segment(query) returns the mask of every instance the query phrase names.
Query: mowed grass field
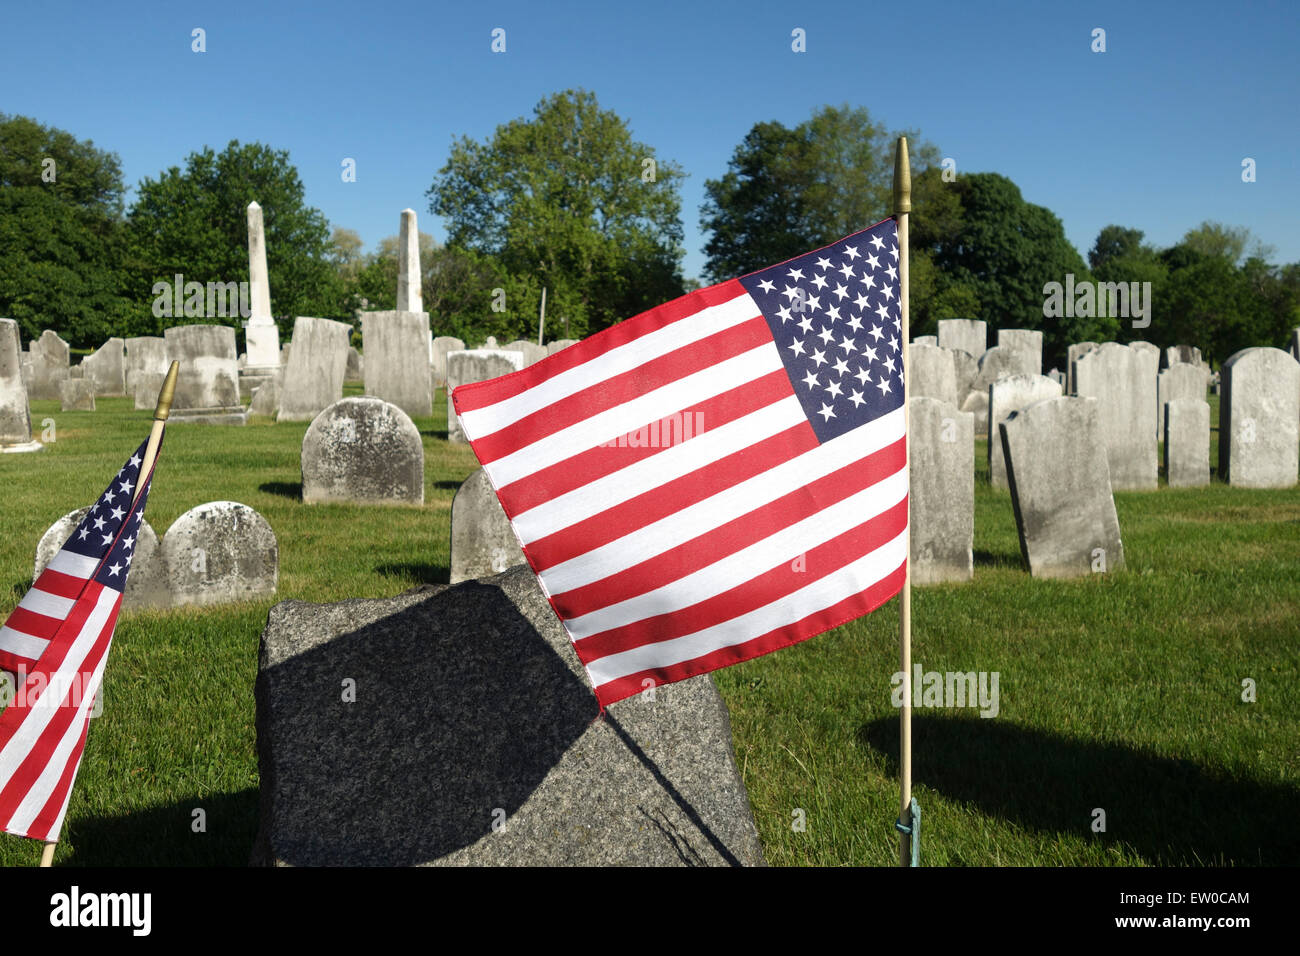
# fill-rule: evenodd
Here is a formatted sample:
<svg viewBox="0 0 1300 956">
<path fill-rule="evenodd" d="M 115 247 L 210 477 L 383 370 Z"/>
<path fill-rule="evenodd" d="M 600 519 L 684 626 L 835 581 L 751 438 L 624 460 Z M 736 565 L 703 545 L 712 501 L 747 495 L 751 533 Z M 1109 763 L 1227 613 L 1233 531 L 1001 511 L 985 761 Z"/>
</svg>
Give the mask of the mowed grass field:
<svg viewBox="0 0 1300 956">
<path fill-rule="evenodd" d="M 977 441 L 975 579 L 970 583 L 913 589 L 913 661 L 928 671 L 985 671 L 999 674 L 999 713 L 985 720 L 975 709 L 917 709 L 914 718 L 914 792 L 923 807 L 922 863 L 929 865 L 1250 865 L 1300 862 L 1300 492 L 1210 488 L 1116 494 L 1127 568 L 1066 583 L 1035 580 L 1022 570 L 1009 493 L 988 487 L 985 442 Z M 273 600 L 215 609 L 123 614 L 106 675 L 103 717 L 94 720 L 55 864 L 245 865 L 256 829 L 258 780 L 253 689 L 259 636 Z M 897 601 L 869 616 L 790 649 L 714 674 L 731 712 L 735 749 L 769 863 L 781 865 L 890 865 L 896 856 L 898 722 L 889 679 L 897 667 Z M 445 442 L 445 397 L 440 393 L 431 419 L 418 420 L 426 451 L 426 503 L 422 509 L 302 505 L 299 448 L 307 425 L 256 421 L 245 428 L 174 425 L 169 430 L 146 516 L 160 536 L 178 515 L 200 503 L 228 498 L 257 508 L 277 532 L 281 561 L 278 599 L 324 601 L 393 595 L 421 583 L 447 581 L 450 504 L 457 486 L 477 465 L 470 449 Z M 96 413 L 61 413 L 56 402 L 33 403 L 34 431 L 53 418 L 57 440 L 35 455 L 0 455 L 0 613 L 7 615 L 30 584 L 35 543 L 58 516 L 89 503 L 148 431 L 150 414 L 122 400 L 100 400 Z M 36 842 L 0 834 L 0 865 L 35 865 L 41 850 Z M 1242 681 L 1254 681 L 1256 702 L 1242 702 Z"/>
</svg>

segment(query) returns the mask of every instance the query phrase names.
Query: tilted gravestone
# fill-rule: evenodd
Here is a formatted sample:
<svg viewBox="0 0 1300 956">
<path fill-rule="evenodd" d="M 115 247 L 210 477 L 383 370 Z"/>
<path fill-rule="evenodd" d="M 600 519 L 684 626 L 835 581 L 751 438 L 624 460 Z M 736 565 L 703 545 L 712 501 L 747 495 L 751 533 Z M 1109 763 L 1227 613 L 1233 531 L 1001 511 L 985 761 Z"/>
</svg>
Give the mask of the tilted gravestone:
<svg viewBox="0 0 1300 956">
<path fill-rule="evenodd" d="M 429 318 L 426 312 L 383 311 L 362 313 L 365 390 L 367 394 L 396 405 L 412 418 L 429 416 L 432 411 L 432 373 L 429 358 Z"/>
<path fill-rule="evenodd" d="M 1009 348 L 1028 353 L 1033 356 L 1033 365 L 1027 374 L 1042 375 L 1043 332 L 1039 330 L 1015 329 L 998 329 L 998 346 Z"/>
<path fill-rule="evenodd" d="M 1038 402 L 1061 396 L 1062 392 L 1060 384 L 1043 375 L 1015 375 L 998 379 L 990 385 L 988 421 L 988 460 L 990 471 L 990 483 L 992 487 L 1004 489 L 1008 487 L 1005 461 L 998 426 L 1011 414 Z"/>
<path fill-rule="evenodd" d="M 484 469 L 478 468 L 459 488 L 453 500 L 451 518 L 450 562 L 450 583 L 490 576 L 526 562 L 517 539 Z"/>
<path fill-rule="evenodd" d="M 448 441 L 465 443 L 466 439 L 455 411 L 451 395 L 455 388 L 465 384 L 491 379 L 520 370 L 523 366 L 523 356 L 519 351 L 496 349 L 480 349 L 448 353 L 448 396 L 447 405 L 448 427 Z"/>
<path fill-rule="evenodd" d="M 168 366 L 173 360 L 180 363 L 172 409 L 169 422 L 193 422 L 218 425 L 246 425 L 246 414 L 240 403 L 239 378 L 234 327 L 218 325 L 197 324 L 170 328 L 164 331 Z"/>
<path fill-rule="evenodd" d="M 958 402 L 955 365 L 952 352 L 934 345 L 914 343 L 908 349 L 908 381 L 909 395 L 917 397 L 926 396 L 955 406 Z"/>
<path fill-rule="evenodd" d="M 348 343 L 351 327 L 344 323 L 322 318 L 297 317 L 295 321 L 292 350 L 289 363 L 284 372 L 278 415 L 279 421 L 310 421 L 326 407 L 342 398 L 348 355 Z"/>
<path fill-rule="evenodd" d="M 1062 397 L 1043 401 L 1016 412 L 999 425 L 1006 460 L 1013 507 L 1024 562 L 1034 577 L 1071 577 L 1118 569 L 1124 566 L 1123 546 L 1110 483 L 1098 401 L 1092 398 Z"/>
<path fill-rule="evenodd" d="M 1183 399 L 1205 401 L 1209 380 L 1209 370 L 1203 366 L 1180 362 L 1172 365 L 1159 373 L 1157 381 L 1157 403 L 1160 410 L 1158 440 L 1164 440 L 1164 407 L 1167 402 Z"/>
<path fill-rule="evenodd" d="M 276 369 L 274 373 L 253 390 L 248 411 L 250 415 L 255 415 L 267 417 L 274 417 L 278 412 L 285 371 L 285 366 Z"/>
<path fill-rule="evenodd" d="M 970 580 L 973 572 L 974 494 L 974 467 L 973 458 L 974 416 L 961 411 L 953 404 L 922 396 L 909 399 L 909 445 L 911 485 L 909 493 L 911 569 L 911 581 L 918 585 Z"/>
<path fill-rule="evenodd" d="M 962 403 L 961 410 L 973 413 L 975 417 L 975 429 L 977 434 L 985 434 L 988 429 L 988 388 L 997 379 L 1008 376 L 1038 374 L 1033 370 L 1034 356 L 1029 352 L 1008 347 L 996 346 L 985 351 L 979 360 L 977 373 L 971 385 L 971 389 Z"/>
<path fill-rule="evenodd" d="M 1258 347 L 1240 350 L 1222 365 L 1218 465 L 1220 473 L 1229 484 L 1257 488 L 1282 488 L 1295 486 L 1300 458 L 1300 365 L 1287 353 L 1279 349 Z"/>
<path fill-rule="evenodd" d="M 616 702 L 601 715 L 575 651 L 529 568 L 520 566 L 488 580 L 426 586 L 392 598 L 317 605 L 289 600 L 273 607 L 261 640 L 256 691 L 261 810 L 252 863 L 267 865 L 500 865 L 549 866 L 762 865 L 762 854 L 745 789 L 735 763 L 727 708 L 707 674 Z"/>
<path fill-rule="evenodd" d="M 70 347 L 54 332 L 47 329 L 29 346 L 30 362 L 29 378 L 27 383 L 29 399 L 34 400 L 60 400 L 59 382 L 70 377 Z"/>
<path fill-rule="evenodd" d="M 145 373 L 157 373 L 165 376 L 169 366 L 166 356 L 166 339 L 160 336 L 142 336 L 125 338 L 125 383 L 126 393 L 132 396 L 136 394 L 136 376 Z"/>
<path fill-rule="evenodd" d="M 1158 463 L 1155 428 L 1152 418 L 1155 401 L 1155 374 L 1148 359 L 1129 347 L 1108 341 L 1076 361 L 1076 387 L 1080 397 L 1095 397 L 1108 459 L 1111 487 L 1115 490 L 1155 489 L 1158 485 Z"/>
<path fill-rule="evenodd" d="M 81 363 L 86 377 L 94 383 L 96 397 L 118 397 L 126 395 L 125 377 L 126 361 L 124 339 L 114 337 L 109 339 L 93 353 L 85 358 Z"/>
<path fill-rule="evenodd" d="M 158 551 L 159 543 L 156 533 L 145 519 L 136 530 L 126 588 L 123 599 L 123 607 L 127 609 L 156 608 L 170 606 L 166 577 Z M 37 545 L 34 564 L 33 583 L 38 578 L 51 560 L 75 531 L 90 510 L 88 506 L 66 514 L 47 529 Z"/>
<path fill-rule="evenodd" d="M 1198 487 L 1210 484 L 1209 450 L 1210 440 L 1210 408 L 1204 398 L 1179 398 L 1169 401 L 1164 407 L 1165 444 L 1164 452 L 1167 481 L 1170 487 Z"/>
<path fill-rule="evenodd" d="M 937 322 L 937 338 L 939 347 L 964 350 L 978 362 L 987 348 L 987 325 L 983 320 L 971 319 L 944 319 Z"/>
<path fill-rule="evenodd" d="M 93 380 L 81 378 L 67 378 L 58 383 L 61 405 L 61 411 L 95 411 L 95 392 Z"/>
<path fill-rule="evenodd" d="M 362 504 L 422 504 L 424 500 L 424 454 L 419 431 L 408 416 L 398 407 L 373 396 L 343 398 L 324 409 L 312 422 L 303 439 L 301 455 L 303 501 L 308 504 L 339 502 Z"/>
<path fill-rule="evenodd" d="M 38 450 L 42 447 L 40 443 L 32 441 L 28 396 L 22 373 L 22 352 L 17 321 L 5 318 L 0 320 L 0 452 L 22 452 Z"/>
<path fill-rule="evenodd" d="M 196 506 L 178 517 L 164 535 L 160 548 L 171 598 L 176 605 L 209 605 L 265 598 L 275 592 L 278 576 L 278 548 L 276 538 L 266 519 L 246 505 L 229 501 L 216 501 Z"/>
</svg>

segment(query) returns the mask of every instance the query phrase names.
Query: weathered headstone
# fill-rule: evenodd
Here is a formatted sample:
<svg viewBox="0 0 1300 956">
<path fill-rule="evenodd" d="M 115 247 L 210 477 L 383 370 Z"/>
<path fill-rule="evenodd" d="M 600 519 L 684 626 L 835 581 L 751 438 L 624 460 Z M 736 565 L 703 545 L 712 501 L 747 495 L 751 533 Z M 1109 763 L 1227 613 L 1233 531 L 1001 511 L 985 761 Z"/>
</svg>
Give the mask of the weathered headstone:
<svg viewBox="0 0 1300 956">
<path fill-rule="evenodd" d="M 1048 377 L 1062 386 L 1063 393 L 1066 382 L 1066 377 L 1064 373 L 1053 367 L 1047 374 Z"/>
<path fill-rule="evenodd" d="M 974 319 L 942 319 L 937 322 L 937 336 L 939 347 L 964 350 L 978 362 L 987 348 L 987 326 L 985 321 Z"/>
<path fill-rule="evenodd" d="M 235 355 L 235 330 L 227 325 L 181 325 L 163 331 L 163 338 L 167 340 L 167 363 L 180 362 L 180 371 L 176 378 L 176 396 L 172 403 L 170 422 L 199 422 L 212 425 L 244 425 L 248 418 L 239 402 L 239 368 Z"/>
<path fill-rule="evenodd" d="M 954 404 L 927 397 L 909 398 L 909 447 L 911 483 L 909 492 L 911 567 L 911 581 L 917 585 L 969 580 L 973 575 L 974 477 L 973 456 L 974 416 L 960 411 Z"/>
<path fill-rule="evenodd" d="M 176 519 L 163 537 L 160 550 L 173 603 L 177 605 L 209 605 L 265 598 L 275 592 L 278 576 L 278 548 L 276 538 L 266 519 L 246 505 L 229 501 L 214 501 L 192 508 Z"/>
<path fill-rule="evenodd" d="M 424 312 L 362 312 L 362 324 L 365 383 L 365 393 L 396 405 L 412 418 L 429 416 L 432 411 L 432 372 L 428 357 L 429 316 Z"/>
<path fill-rule="evenodd" d="M 450 583 L 490 576 L 526 562 L 517 539 L 484 469 L 474 471 L 457 491 L 452 503 L 450 553 Z"/>
<path fill-rule="evenodd" d="M 1291 331 L 1289 346 L 1290 355 L 1298 362 L 1300 362 L 1300 327 Z"/>
<path fill-rule="evenodd" d="M 96 411 L 94 384 L 92 380 L 83 378 L 68 378 L 59 382 L 59 388 L 61 404 L 61 411 Z"/>
<path fill-rule="evenodd" d="M 708 674 L 612 704 L 601 719 L 577 654 L 529 569 L 521 566 L 489 580 L 426 586 L 386 600 L 352 600 L 328 606 L 286 601 L 273 607 L 261 642 L 256 690 L 261 809 L 252 863 L 267 865 L 694 865 L 763 863 L 744 785 L 735 765 L 727 710 Z"/>
<path fill-rule="evenodd" d="M 258 203 L 252 201 L 247 208 L 247 224 L 251 303 L 250 316 L 245 327 L 247 370 L 272 370 L 280 365 L 279 331 L 271 312 L 264 226 L 262 209 Z"/>
<path fill-rule="evenodd" d="M 83 359 L 82 366 L 85 371 L 84 377 L 93 381 L 96 397 L 120 397 L 125 395 L 125 341 L 120 338 L 110 338 L 92 354 Z"/>
<path fill-rule="evenodd" d="M 295 321 L 292 350 L 289 364 L 285 371 L 279 405 L 278 421 L 310 421 L 328 406 L 342 398 L 347 363 L 350 326 L 344 323 L 322 318 L 297 317 Z"/>
<path fill-rule="evenodd" d="M 975 414 L 975 434 L 985 435 L 988 429 L 988 388 L 997 379 L 1013 375 L 1038 374 L 1033 371 L 1034 356 L 1027 351 L 998 346 L 985 350 L 979 360 L 977 373 L 965 398 L 961 404 L 961 410 Z"/>
<path fill-rule="evenodd" d="M 1300 364 L 1281 349 L 1255 347 L 1242 350 L 1230 357 L 1222 366 L 1219 436 L 1219 472 L 1230 485 L 1258 488 L 1282 488 L 1295 486 L 1300 458 Z"/>
<path fill-rule="evenodd" d="M 546 344 L 547 355 L 552 355 L 572 345 L 577 344 L 578 340 L 568 339 L 559 339 Z"/>
<path fill-rule="evenodd" d="M 1164 355 L 1164 364 L 1166 368 L 1179 364 L 1189 364 L 1199 366 L 1205 366 L 1200 350 L 1196 346 L 1183 345 L 1167 346 Z"/>
<path fill-rule="evenodd" d="M 1134 341 L 1129 343 L 1129 348 L 1137 354 L 1139 365 L 1143 368 L 1141 383 L 1142 388 L 1150 397 L 1150 425 L 1153 434 L 1162 435 L 1163 408 L 1160 403 L 1158 395 L 1158 377 L 1161 354 L 1157 346 L 1145 341 Z"/>
<path fill-rule="evenodd" d="M 1107 452 L 1111 487 L 1115 490 L 1133 490 L 1152 489 L 1158 487 L 1158 463 L 1155 428 L 1152 419 L 1155 402 L 1155 373 L 1148 358 L 1128 346 L 1107 342 L 1076 360 L 1076 386 L 1079 396 L 1097 398 L 1100 427 Z"/>
<path fill-rule="evenodd" d="M 535 343 L 524 340 L 516 340 L 502 347 L 507 350 L 523 352 L 524 368 L 548 356 L 545 348 Z"/>
<path fill-rule="evenodd" d="M 38 450 L 42 447 L 40 443 L 32 441 L 30 415 L 27 392 L 22 375 L 22 353 L 19 328 L 16 321 L 3 317 L 0 321 L 0 452 L 22 452 Z"/>
<path fill-rule="evenodd" d="M 1159 373 L 1157 381 L 1157 403 L 1160 410 L 1158 439 L 1164 440 L 1164 407 L 1167 402 L 1183 399 L 1190 399 L 1200 401 L 1205 400 L 1209 379 L 1209 371 L 1203 366 L 1180 362 L 1172 365 Z"/>
<path fill-rule="evenodd" d="M 1024 562 L 1034 577 L 1070 577 L 1122 568 L 1125 560 L 1110 482 L 1098 402 L 1093 398 L 1061 397 L 1037 403 L 1012 414 L 999 427 L 1007 464 L 1009 485 Z"/>
<path fill-rule="evenodd" d="M 349 383 L 360 382 L 364 381 L 363 368 L 363 360 L 359 351 L 354 346 L 348 346 L 347 359 L 345 374 L 345 382 Z"/>
<path fill-rule="evenodd" d="M 38 339 L 31 342 L 29 348 L 30 362 L 27 383 L 29 400 L 60 400 L 59 381 L 70 377 L 70 347 L 55 332 L 46 329 Z"/>
<path fill-rule="evenodd" d="M 971 391 L 971 387 L 978 373 L 978 361 L 968 352 L 962 349 L 947 349 L 952 356 L 954 367 L 957 399 L 959 406 Z"/>
<path fill-rule="evenodd" d="M 938 343 L 937 336 L 933 335 L 926 335 L 913 338 L 911 344 L 912 346 L 919 345 L 938 347 Z"/>
<path fill-rule="evenodd" d="M 511 350 L 491 349 L 481 349 L 452 352 L 448 353 L 448 398 L 447 405 L 448 427 L 448 441 L 463 442 L 467 440 L 463 432 L 451 398 L 452 390 L 462 385 L 494 378 L 520 370 L 523 366 L 523 357 L 521 352 Z"/>
<path fill-rule="evenodd" d="M 159 542 L 153 527 L 144 519 L 134 534 L 135 539 L 122 606 L 127 609 L 155 608 L 171 606 L 166 577 L 158 551 Z M 88 506 L 66 514 L 47 529 L 37 545 L 34 564 L 33 582 L 39 577 L 53 557 L 76 530 L 89 511 Z"/>
<path fill-rule="evenodd" d="M 1075 369 L 1077 360 L 1084 355 L 1098 347 L 1098 343 L 1092 342 L 1083 342 L 1069 345 L 1067 351 L 1066 386 L 1066 392 L 1070 395 L 1077 394 L 1075 379 Z"/>
<path fill-rule="evenodd" d="M 274 418 L 278 413 L 285 372 L 285 367 L 281 367 L 271 376 L 265 380 L 253 391 L 248 411 L 249 415 L 255 415 Z"/>
<path fill-rule="evenodd" d="M 125 339 L 125 387 L 128 395 L 134 395 L 136 383 L 135 376 L 144 372 L 158 373 L 165 375 L 169 367 L 166 356 L 166 340 L 160 336 L 142 336 Z"/>
<path fill-rule="evenodd" d="M 998 425 L 1014 412 L 1028 407 L 1038 402 L 1062 396 L 1061 384 L 1043 375 L 1013 375 L 998 379 L 990 385 L 988 421 L 988 459 L 990 470 L 990 482 L 992 487 L 1006 489 L 1008 485 L 1005 460 Z"/>
<path fill-rule="evenodd" d="M 339 502 L 362 504 L 422 504 L 424 500 L 424 454 L 419 430 L 400 408 L 374 396 L 344 398 L 332 404 L 315 417 L 304 436 L 301 455 L 303 501 L 308 504 Z"/>
<path fill-rule="evenodd" d="M 416 212 L 408 208 L 401 212 L 399 235 L 399 257 L 398 286 L 396 294 L 396 310 L 400 312 L 417 313 L 423 312 L 422 295 L 422 276 L 419 252 L 419 238 Z"/>
<path fill-rule="evenodd" d="M 133 389 L 134 407 L 138 410 L 154 410 L 157 406 L 157 402 L 165 377 L 163 373 L 148 371 L 139 371 L 133 374 Z"/>
<path fill-rule="evenodd" d="M 438 387 L 445 387 L 447 383 L 447 355 L 452 351 L 464 351 L 465 343 L 459 338 L 444 336 L 440 336 L 432 340 L 433 357 L 432 361 L 434 381 Z"/>
<path fill-rule="evenodd" d="M 1026 352 L 1033 356 L 1033 365 L 1027 374 L 1042 375 L 1043 332 L 1039 330 L 1017 329 L 998 329 L 998 346 Z"/>
<path fill-rule="evenodd" d="M 956 406 L 959 400 L 957 392 L 955 368 L 952 351 L 940 348 L 936 345 L 914 343 L 909 347 L 907 375 L 909 394 L 915 397 L 928 397 Z"/>
<path fill-rule="evenodd" d="M 1170 487 L 1197 487 L 1210 484 L 1209 446 L 1210 442 L 1210 411 L 1208 403 L 1203 399 L 1177 398 L 1164 405 L 1164 420 L 1165 440 L 1164 451 L 1167 482 Z"/>
</svg>

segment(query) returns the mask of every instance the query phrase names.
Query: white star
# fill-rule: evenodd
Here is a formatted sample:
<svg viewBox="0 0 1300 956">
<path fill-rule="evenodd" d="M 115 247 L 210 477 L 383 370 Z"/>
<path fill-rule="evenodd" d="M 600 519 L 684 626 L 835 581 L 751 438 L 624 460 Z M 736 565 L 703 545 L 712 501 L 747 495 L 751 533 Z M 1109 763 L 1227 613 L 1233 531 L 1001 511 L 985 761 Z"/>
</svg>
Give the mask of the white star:
<svg viewBox="0 0 1300 956">
<path fill-rule="evenodd" d="M 841 302 L 847 295 L 848 293 L 847 287 L 842 284 L 838 284 L 835 289 L 833 294 L 835 294 Z"/>
<path fill-rule="evenodd" d="M 128 480 L 122 482 L 119 486 L 121 490 L 129 495 L 133 488 L 134 487 L 131 482 Z"/>
<path fill-rule="evenodd" d="M 143 511 L 139 511 L 135 516 L 136 523 L 142 522 L 143 516 Z"/>
<path fill-rule="evenodd" d="M 789 286 L 781 293 L 791 300 L 801 297 L 805 294 L 798 286 Z"/>
<path fill-rule="evenodd" d="M 830 344 L 833 337 L 832 329 L 828 327 L 820 332 L 818 334 L 824 344 Z"/>
<path fill-rule="evenodd" d="M 823 351 L 819 349 L 815 349 L 813 354 L 810 359 L 819 366 L 826 363 L 826 359 Z"/>
<path fill-rule="evenodd" d="M 839 321 L 841 317 L 839 310 L 837 306 L 831 305 L 826 310 L 829 317 L 834 321 Z"/>
<path fill-rule="evenodd" d="M 890 340 L 890 346 L 893 351 L 898 352 L 900 351 L 900 344 L 898 336 L 893 336 Z"/>
<path fill-rule="evenodd" d="M 865 401 L 861 392 L 854 389 L 848 399 L 853 402 L 855 407 L 860 407 Z"/>
<path fill-rule="evenodd" d="M 882 303 L 875 311 L 882 321 L 888 321 L 888 307 Z"/>
<path fill-rule="evenodd" d="M 892 266 L 885 270 L 891 280 L 896 280 L 897 276 L 897 272 L 896 267 Z"/>
<path fill-rule="evenodd" d="M 129 537 L 124 540 L 124 544 L 125 548 L 130 549 L 133 547 L 134 539 L 135 538 Z"/>
<path fill-rule="evenodd" d="M 869 289 L 874 288 L 876 280 L 875 276 L 867 273 L 863 278 L 863 284 Z"/>
<path fill-rule="evenodd" d="M 110 487 L 105 493 L 102 502 L 112 501 L 115 496 Z"/>
<path fill-rule="evenodd" d="M 125 513 L 125 512 L 122 508 L 114 508 L 111 513 L 114 520 L 120 520 Z"/>
<path fill-rule="evenodd" d="M 858 258 L 860 255 L 856 247 L 846 246 L 844 252 L 844 253 L 851 260 Z"/>
<path fill-rule="evenodd" d="M 873 270 L 879 268 L 879 264 L 878 257 L 874 255 L 869 255 L 867 258 L 867 263 Z"/>
<path fill-rule="evenodd" d="M 801 270 L 797 269 L 791 269 L 788 273 L 789 278 L 793 280 L 798 281 L 803 279 L 803 274 Z"/>
<path fill-rule="evenodd" d="M 90 514 L 97 514 L 99 503 L 97 502 L 90 510 Z"/>
<path fill-rule="evenodd" d="M 133 455 L 129 462 L 132 467 L 138 466 L 141 464 L 141 460 L 137 455 Z"/>
<path fill-rule="evenodd" d="M 858 371 L 853 377 L 857 379 L 859 383 L 865 386 L 869 379 L 869 373 L 865 367 Z"/>
<path fill-rule="evenodd" d="M 826 387 L 828 392 L 832 397 L 836 398 L 841 396 L 842 390 L 840 384 L 837 382 L 832 382 Z"/>
<path fill-rule="evenodd" d="M 834 412 L 829 404 L 823 404 L 821 408 L 817 413 L 820 414 L 824 417 L 824 421 L 828 421 L 831 417 L 836 417 Z"/>
<path fill-rule="evenodd" d="M 854 271 L 852 266 L 846 263 L 839 268 L 838 270 L 846 280 L 851 279 Z"/>
<path fill-rule="evenodd" d="M 874 248 L 878 250 L 883 248 L 884 243 L 879 236 L 873 236 L 870 241 Z"/>
<path fill-rule="evenodd" d="M 869 334 L 873 336 L 878 341 L 883 337 L 883 329 L 879 326 L 874 326 L 869 330 Z"/>
<path fill-rule="evenodd" d="M 866 346 L 864 350 L 864 354 L 868 361 L 878 361 L 877 353 L 876 349 L 870 346 Z"/>
<path fill-rule="evenodd" d="M 769 280 L 760 280 L 758 285 L 762 291 L 770 293 L 774 291 L 775 285 Z"/>
<path fill-rule="evenodd" d="M 85 540 L 88 536 L 89 530 L 83 527 L 79 532 L 79 540 Z"/>
<path fill-rule="evenodd" d="M 845 374 L 850 370 L 844 358 L 840 358 L 835 361 L 834 368 L 837 374 L 841 375 Z"/>
<path fill-rule="evenodd" d="M 106 545 L 111 544 L 112 540 L 112 535 L 103 535 L 102 538 L 103 539 L 102 543 Z"/>
<path fill-rule="evenodd" d="M 97 518 L 94 523 L 96 530 L 101 530 L 107 522 L 102 518 Z"/>
<path fill-rule="evenodd" d="M 898 249 L 896 244 L 889 249 L 889 253 L 896 261 L 898 258 Z"/>
<path fill-rule="evenodd" d="M 823 276 L 819 274 L 810 281 L 819 289 L 822 289 L 826 287 L 827 281 Z"/>
<path fill-rule="evenodd" d="M 118 575 L 122 569 L 122 565 L 118 563 L 109 568 L 110 574 L 114 576 Z"/>
<path fill-rule="evenodd" d="M 885 366 L 891 374 L 895 371 L 894 361 L 892 357 L 887 357 L 884 363 Z"/>
<path fill-rule="evenodd" d="M 816 296 L 808 295 L 806 301 L 806 308 L 812 311 L 814 311 L 820 308 L 820 299 Z"/>
<path fill-rule="evenodd" d="M 892 301 L 894 294 L 893 286 L 887 285 L 882 289 L 882 294 L 887 301 Z"/>
<path fill-rule="evenodd" d="M 816 263 L 817 267 L 824 270 L 827 269 L 832 268 L 832 264 L 830 260 L 824 257 L 819 257 Z"/>
<path fill-rule="evenodd" d="M 854 301 L 856 306 L 860 311 L 864 309 L 868 306 L 869 301 L 865 295 L 860 293 Z"/>
<path fill-rule="evenodd" d="M 880 381 L 874 384 L 880 389 L 882 395 L 890 391 L 889 382 L 883 375 Z"/>
<path fill-rule="evenodd" d="M 862 321 L 860 316 L 854 315 L 850 320 L 848 324 L 851 330 L 855 332 L 859 332 L 862 326 Z"/>
<path fill-rule="evenodd" d="M 810 316 L 804 315 L 798 324 L 801 329 L 804 333 L 809 333 L 812 329 L 812 321 Z"/>
<path fill-rule="evenodd" d="M 789 308 L 785 306 L 783 306 L 775 312 L 783 320 L 783 324 L 791 319 L 791 314 Z"/>
<path fill-rule="evenodd" d="M 789 347 L 795 355 L 803 355 L 803 340 L 793 340 Z"/>
<path fill-rule="evenodd" d="M 856 345 L 850 337 L 846 335 L 840 344 L 840 347 L 847 353 L 856 350 Z"/>
<path fill-rule="evenodd" d="M 818 380 L 816 374 L 810 370 L 803 380 L 810 390 L 818 385 Z"/>
</svg>

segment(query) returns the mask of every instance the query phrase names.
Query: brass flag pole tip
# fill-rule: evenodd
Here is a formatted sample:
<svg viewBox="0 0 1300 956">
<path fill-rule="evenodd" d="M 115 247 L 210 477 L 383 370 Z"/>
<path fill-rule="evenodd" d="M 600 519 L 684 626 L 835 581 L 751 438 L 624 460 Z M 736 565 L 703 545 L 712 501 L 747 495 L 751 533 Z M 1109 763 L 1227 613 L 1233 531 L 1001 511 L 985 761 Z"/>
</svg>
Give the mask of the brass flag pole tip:
<svg viewBox="0 0 1300 956">
<path fill-rule="evenodd" d="M 179 369 L 179 361 L 173 361 L 163 383 L 156 406 L 154 417 L 154 421 L 164 421 L 168 418 L 173 400 Z"/>
<path fill-rule="evenodd" d="M 911 183 L 910 164 L 906 137 L 900 136 L 897 141 L 894 178 L 894 214 L 911 213 Z"/>
</svg>

